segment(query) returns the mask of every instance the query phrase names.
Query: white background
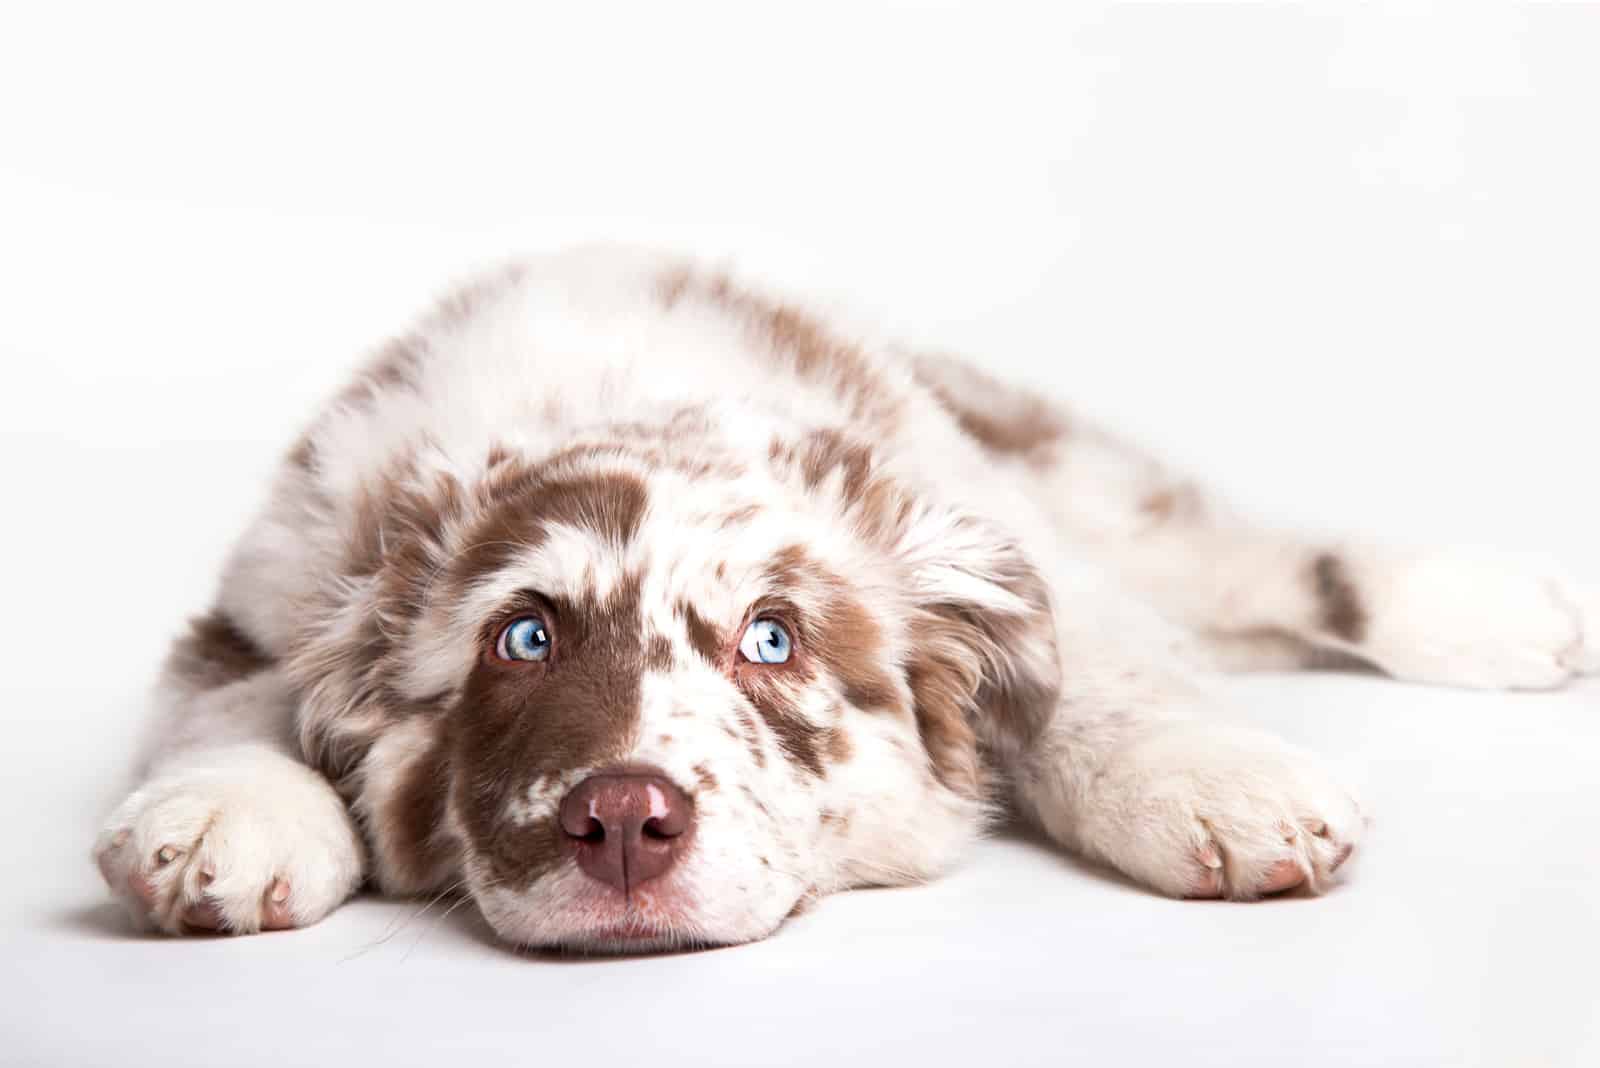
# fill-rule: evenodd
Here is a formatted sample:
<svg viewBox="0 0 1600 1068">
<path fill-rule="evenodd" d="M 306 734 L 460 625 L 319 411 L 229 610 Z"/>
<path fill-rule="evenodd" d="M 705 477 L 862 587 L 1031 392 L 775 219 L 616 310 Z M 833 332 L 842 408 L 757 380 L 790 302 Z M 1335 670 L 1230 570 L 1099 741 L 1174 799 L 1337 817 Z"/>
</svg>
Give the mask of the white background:
<svg viewBox="0 0 1600 1068">
<path fill-rule="evenodd" d="M 1596 403 L 1600 340 L 1600 8 L 1569 6 L 1424 9 L 802 3 L 444 7 L 34 5 L 0 14 L 0 420 L 5 854 L 0 913 L 0 1064 L 47 1064 L 436 1063 L 474 1050 L 511 1063 L 860 1063 L 1599 1064 L 1600 685 L 1544 697 L 1455 694 L 1357 677 L 1256 678 L 1236 684 L 1238 715 L 1320 748 L 1362 782 L 1379 819 L 1351 881 L 1328 897 L 1244 906 L 1165 902 L 1024 840 L 998 840 L 933 887 L 834 897 L 763 945 L 686 957 L 578 963 L 515 957 L 491 945 L 472 915 L 361 900 L 312 930 L 239 941 L 132 938 L 85 858 L 96 821 L 120 791 L 142 696 L 169 636 L 209 598 L 215 566 L 301 420 L 356 359 L 463 271 L 506 255 L 599 238 L 659 243 L 732 261 L 848 303 L 908 336 L 970 353 L 1151 441 L 1261 514 L 1287 523 L 1539 551 L 1600 580 Z"/>
</svg>

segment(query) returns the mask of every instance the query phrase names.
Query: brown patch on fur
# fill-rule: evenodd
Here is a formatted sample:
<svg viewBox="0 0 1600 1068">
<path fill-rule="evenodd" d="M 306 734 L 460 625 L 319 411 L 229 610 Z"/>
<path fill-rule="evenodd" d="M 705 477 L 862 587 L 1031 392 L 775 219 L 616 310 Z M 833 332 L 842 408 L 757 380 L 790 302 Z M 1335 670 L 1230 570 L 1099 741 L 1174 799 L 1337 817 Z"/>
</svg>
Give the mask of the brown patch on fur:
<svg viewBox="0 0 1600 1068">
<path fill-rule="evenodd" d="M 455 478 L 441 474 L 424 479 L 409 456 L 352 501 L 353 516 L 346 528 L 346 577 L 371 580 L 371 604 L 354 627 L 342 627 L 329 635 L 314 631 L 298 636 L 289 669 L 301 691 L 321 697 L 304 705 L 300 728 L 301 746 L 306 758 L 337 784 L 358 767 L 381 724 L 431 708 L 435 701 L 413 702 L 394 690 L 394 636 L 405 629 L 428 599 L 449 520 L 463 515 L 471 497 Z"/>
<path fill-rule="evenodd" d="M 717 778 L 710 770 L 706 764 L 702 762 L 694 765 L 692 769 L 696 777 L 700 792 L 715 792 L 719 784 Z"/>
<path fill-rule="evenodd" d="M 795 591 L 814 591 L 825 605 L 821 619 L 796 619 L 800 655 L 816 657 L 840 684 L 845 700 L 860 709 L 872 709 L 895 705 L 898 694 L 893 678 L 884 662 L 882 629 L 844 580 L 811 558 L 802 546 L 792 545 L 774 552 L 764 574 L 767 586 L 778 596 L 793 595 Z"/>
<path fill-rule="evenodd" d="M 664 307 L 670 311 L 687 292 L 692 276 L 691 270 L 687 266 L 678 266 L 664 272 L 657 283 L 657 295 Z"/>
<path fill-rule="evenodd" d="M 410 764 L 396 790 L 384 803 L 382 824 L 385 858 L 398 875 L 402 886 L 385 886 L 389 890 L 426 887 L 451 860 L 452 846 L 442 840 L 450 777 L 448 750 L 440 734 L 427 751 Z"/>
<path fill-rule="evenodd" d="M 841 684 L 843 696 L 853 706 L 865 710 L 889 707 L 896 703 L 898 693 L 891 675 L 885 667 L 881 629 L 863 605 L 847 593 L 843 584 L 839 582 L 827 610 L 828 639 L 817 654 Z"/>
<path fill-rule="evenodd" d="M 310 432 L 300 436 L 286 455 L 286 462 L 291 466 L 305 472 L 311 472 L 316 469 L 317 451 L 314 439 Z"/>
<path fill-rule="evenodd" d="M 745 743 L 755 765 L 759 768 L 764 769 L 767 763 L 765 752 L 754 717 L 748 709 L 742 707 L 737 710 L 737 716 L 743 735 L 738 735 Z"/>
<path fill-rule="evenodd" d="M 841 728 L 835 727 L 826 731 L 824 746 L 826 755 L 831 763 L 836 764 L 848 761 L 854 752 L 847 732 Z"/>
<path fill-rule="evenodd" d="M 765 577 L 767 584 L 773 591 L 778 592 L 800 588 L 804 584 L 821 579 L 820 569 L 814 566 L 804 547 L 796 543 L 774 551 L 765 569 Z"/>
<path fill-rule="evenodd" d="M 874 466 L 870 445 L 832 429 L 810 432 L 792 444 L 776 438 L 769 444 L 769 458 L 776 473 L 796 480 L 810 493 L 835 479 L 842 519 L 859 532 L 868 542 L 890 544 L 912 514 L 915 500 L 901 485 Z"/>
<path fill-rule="evenodd" d="M 865 488 L 855 510 L 855 525 L 867 539 L 884 546 L 891 546 L 910 521 L 917 505 L 917 499 L 902 486 L 891 479 L 880 477 L 871 481 Z"/>
<path fill-rule="evenodd" d="M 834 429 L 822 429 L 808 433 L 792 446 L 774 438 L 769 447 L 769 459 L 775 463 L 797 470 L 807 490 L 814 490 L 837 472 L 839 476 L 842 500 L 849 505 L 862 498 L 872 476 L 872 453 L 868 446 Z"/>
<path fill-rule="evenodd" d="M 726 643 L 717 628 L 698 613 L 692 604 L 685 601 L 678 605 L 678 614 L 683 618 L 691 647 L 704 659 L 709 663 L 720 668 L 724 666 L 726 655 Z"/>
<path fill-rule="evenodd" d="M 797 308 L 738 287 L 726 276 L 700 277 L 686 266 L 663 272 L 656 287 L 663 305 L 669 309 L 688 296 L 718 307 L 745 324 L 751 338 L 780 359 L 802 379 L 829 384 L 850 407 L 856 419 L 882 426 L 897 423 L 902 403 L 900 395 L 857 346 L 830 332 L 823 324 Z"/>
<path fill-rule="evenodd" d="M 745 525 L 763 511 L 762 506 L 753 504 L 738 509 L 722 517 L 718 524 L 719 530 L 727 530 L 733 527 Z M 718 563 L 718 578 L 722 577 L 725 565 Z"/>
<path fill-rule="evenodd" d="M 961 428 L 991 452 L 1015 454 L 1031 454 L 1061 437 L 1066 429 L 1043 406 L 1028 419 L 1003 422 L 976 410 L 957 408 L 951 398 L 941 398 L 956 417 Z"/>
<path fill-rule="evenodd" d="M 811 723 L 798 713 L 780 710 L 780 705 L 770 702 L 758 706 L 777 740 L 781 751 L 813 776 L 822 777 L 827 773 L 819 750 L 826 730 Z"/>
<path fill-rule="evenodd" d="M 245 679 L 273 665 L 274 660 L 240 629 L 236 623 L 220 609 L 214 609 L 210 614 L 192 619 L 188 633 L 176 641 L 167 659 L 166 674 L 196 690 L 209 690 Z"/>
<path fill-rule="evenodd" d="M 629 575 L 604 600 L 576 603 L 551 600 L 554 643 L 551 659 L 536 666 L 503 663 L 488 655 L 479 658 L 452 719 L 454 730 L 453 762 L 462 771 L 453 782 L 457 807 L 471 844 L 498 880 L 523 886 L 550 869 L 564 854 L 559 829 L 540 823 L 522 827 L 506 819 L 505 808 L 536 776 L 617 763 L 625 758 L 637 727 L 642 649 L 638 577 Z"/>
<path fill-rule="evenodd" d="M 638 611 L 638 576 L 626 578 L 602 605 L 539 605 L 553 612 L 560 671 L 480 660 L 464 690 L 417 703 L 394 689 L 405 635 L 429 604 L 448 605 L 468 588 L 542 541 L 551 522 L 579 527 L 614 545 L 633 539 L 648 503 L 644 485 L 637 476 L 603 465 L 607 457 L 567 452 L 533 465 L 512 454 L 489 456 L 494 461 L 478 483 L 470 486 L 447 474 L 422 473 L 408 456 L 356 499 L 348 534 L 346 575 L 370 581 L 371 603 L 356 626 L 302 637 L 291 668 L 299 686 L 320 696 L 301 721 L 301 742 L 308 759 L 336 782 L 360 782 L 352 776 L 386 722 L 453 707 L 448 766 L 461 770 L 453 784 L 473 840 L 500 878 L 534 878 L 561 839 L 557 830 L 511 826 L 500 817 L 509 793 L 541 773 L 583 766 L 584 754 L 607 759 L 636 716 L 638 674 L 648 665 L 670 663 L 670 642 L 646 639 Z M 540 724 L 566 725 L 547 736 Z"/>
<path fill-rule="evenodd" d="M 1358 589 L 1342 559 L 1331 553 L 1323 553 L 1313 560 L 1311 569 L 1312 585 L 1319 604 L 1319 625 L 1328 632 L 1348 642 L 1359 643 L 1365 636 L 1368 620 Z"/>
<path fill-rule="evenodd" d="M 1025 391 L 1003 383 L 962 362 L 941 357 L 923 356 L 912 362 L 918 378 L 967 435 L 992 454 L 1020 457 L 1034 463 L 1046 463 L 1051 448 L 1067 435 L 1069 428 L 1065 418 L 1053 405 Z"/>
<path fill-rule="evenodd" d="M 1147 495 L 1139 504 L 1139 513 L 1154 523 L 1181 522 L 1192 522 L 1201 518 L 1205 512 L 1204 498 L 1198 489 L 1190 484 L 1175 484 L 1166 486 Z"/>
<path fill-rule="evenodd" d="M 744 464 L 728 452 L 703 406 L 689 406 L 678 409 L 666 420 L 615 422 L 597 430 L 594 438 L 575 442 L 571 448 L 616 457 L 629 457 L 658 468 L 674 470 L 692 479 L 717 478 L 733 479 L 745 474 Z"/>
<path fill-rule="evenodd" d="M 1158 521 L 1164 521 L 1172 518 L 1178 511 L 1181 503 L 1178 491 L 1172 488 L 1166 488 L 1148 495 L 1139 505 L 1140 512 L 1146 516 Z"/>
<path fill-rule="evenodd" d="M 975 709 L 975 696 L 982 683 L 968 657 L 954 654 L 948 643 L 965 641 L 965 636 L 952 628 L 940 635 L 930 634 L 924 627 L 918 648 L 907 668 L 907 680 L 912 693 L 918 734 L 936 778 L 949 789 L 972 797 L 979 789 L 978 741 L 970 716 Z"/>
<path fill-rule="evenodd" d="M 835 471 L 840 471 L 846 500 L 854 500 L 860 496 L 872 471 L 872 453 L 866 445 L 851 440 L 835 430 L 820 430 L 807 436 L 808 453 L 805 463 L 805 471 L 808 482 L 817 483 Z"/>
<path fill-rule="evenodd" d="M 827 729 L 811 722 L 799 709 L 799 700 L 806 686 L 814 679 L 802 656 L 782 665 L 764 665 L 742 664 L 735 671 L 741 688 L 776 740 L 781 753 L 813 776 L 821 777 L 827 774 L 821 751 Z"/>
<path fill-rule="evenodd" d="M 652 631 L 646 638 L 643 656 L 643 665 L 646 669 L 663 672 L 670 670 L 674 662 L 674 652 L 672 642 L 665 636 Z"/>
<path fill-rule="evenodd" d="M 848 833 L 851 823 L 850 817 L 829 809 L 823 809 L 819 816 L 821 826 L 825 829 L 842 836 Z"/>
<path fill-rule="evenodd" d="M 994 560 L 996 580 L 1028 607 L 1018 614 L 983 611 L 957 604 L 930 605 L 910 627 L 917 639 L 907 671 L 919 735 L 936 777 L 950 789 L 971 795 L 981 792 L 983 768 L 979 750 L 979 724 L 987 737 L 1002 736 L 1011 747 L 1029 747 L 1055 708 L 1061 686 L 1047 588 L 1036 572 L 1017 555 Z M 1048 650 L 1048 664 L 1025 666 L 1015 652 L 1024 644 L 1036 644 Z"/>
<path fill-rule="evenodd" d="M 559 468 L 559 459 L 537 467 L 511 464 L 492 473 L 481 493 L 489 507 L 465 537 L 468 548 L 453 558 L 447 571 L 453 585 L 464 585 L 505 568 L 518 554 L 543 542 L 545 527 L 553 522 L 586 530 L 614 545 L 624 545 L 634 539 L 648 504 L 648 490 L 639 477 L 620 471 L 594 471 L 567 475 L 543 473 Z"/>
</svg>

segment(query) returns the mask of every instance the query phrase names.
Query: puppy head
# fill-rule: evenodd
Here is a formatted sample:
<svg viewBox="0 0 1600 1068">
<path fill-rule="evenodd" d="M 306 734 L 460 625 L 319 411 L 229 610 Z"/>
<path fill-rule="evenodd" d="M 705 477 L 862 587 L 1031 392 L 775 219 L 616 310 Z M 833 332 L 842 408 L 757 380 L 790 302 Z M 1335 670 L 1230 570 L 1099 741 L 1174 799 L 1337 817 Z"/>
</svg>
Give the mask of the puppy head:
<svg viewBox="0 0 1600 1068">
<path fill-rule="evenodd" d="M 353 568 L 371 623 L 346 609 L 307 645 L 306 749 L 346 785 L 369 833 L 379 882 L 393 892 L 423 892 L 461 880 L 499 935 L 520 944 L 625 951 L 739 942 L 766 936 L 806 899 L 847 886 L 920 880 L 941 868 L 981 829 L 988 807 L 978 737 L 1026 733 L 1049 703 L 1056 663 L 1043 587 L 1012 544 L 976 521 L 929 506 L 877 471 L 867 450 L 832 433 L 774 442 L 757 464 L 701 440 L 685 445 L 622 432 L 539 458 L 497 449 L 472 483 L 411 470 L 384 488 L 366 565 Z"/>
</svg>

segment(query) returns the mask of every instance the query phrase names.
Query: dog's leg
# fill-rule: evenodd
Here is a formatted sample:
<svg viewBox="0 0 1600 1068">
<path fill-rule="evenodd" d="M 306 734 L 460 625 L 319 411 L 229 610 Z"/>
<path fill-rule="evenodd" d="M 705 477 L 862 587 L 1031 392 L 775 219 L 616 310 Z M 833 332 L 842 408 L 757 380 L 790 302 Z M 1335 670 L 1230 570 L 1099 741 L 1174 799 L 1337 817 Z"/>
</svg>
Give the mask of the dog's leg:
<svg viewBox="0 0 1600 1068">
<path fill-rule="evenodd" d="M 1062 656 L 1062 692 L 1053 714 L 1032 738 L 992 738 L 1020 809 L 1064 846 L 1115 867 L 1143 884 L 1174 896 L 1248 899 L 1293 888 L 1326 889 L 1359 842 L 1365 823 L 1357 803 L 1314 756 L 1268 734 L 1207 721 L 1217 702 L 1208 685 L 1208 670 L 1185 656 L 1186 635 L 1115 592 L 1069 587 L 1060 599 L 1073 607 L 1058 614 L 1058 641 Z"/>
<path fill-rule="evenodd" d="M 1062 445 L 1062 463 L 1046 477 L 1068 541 L 1173 620 L 1203 636 L 1224 667 L 1320 666 L 1343 657 L 1369 663 L 1400 679 L 1467 687 L 1537 689 L 1559 686 L 1575 676 L 1600 670 L 1600 601 L 1559 576 L 1485 556 L 1456 551 L 1408 550 L 1357 540 L 1320 541 L 1250 525 L 1190 484 L 1165 477 L 1156 465 L 1124 453 L 1121 482 L 1104 479 L 1122 447 L 1091 440 Z M 1074 450 L 1103 453 L 1087 463 Z"/>
<path fill-rule="evenodd" d="M 1320 543 L 1241 528 L 1212 528 L 1119 552 L 1119 570 L 1153 600 L 1208 637 L 1221 662 L 1243 655 L 1245 666 L 1257 666 L 1274 653 L 1302 666 L 1321 666 L 1333 654 L 1370 663 L 1398 679 L 1489 689 L 1546 689 L 1600 669 L 1600 600 L 1582 597 L 1571 583 L 1536 566 L 1525 568 L 1486 556 L 1450 551 L 1409 551 L 1354 541 Z M 1192 572 L 1192 581 L 1152 573 L 1175 567 Z"/>
<path fill-rule="evenodd" d="M 104 877 L 139 922 L 174 934 L 197 929 L 243 933 L 313 924 L 346 899 L 363 879 L 363 846 L 345 806 L 328 781 L 300 760 L 293 736 L 294 697 L 280 667 L 220 611 L 202 619 L 175 646 L 158 689 L 161 717 L 143 782 L 111 815 L 98 837 L 93 854 Z"/>
<path fill-rule="evenodd" d="M 1242 669 L 1317 666 L 1354 658 L 1407 680 L 1483 688 L 1549 688 L 1600 668 L 1600 597 L 1541 569 L 1462 552 L 1412 551 L 1356 540 L 1316 540 L 1261 527 L 1236 516 L 1219 499 L 1118 438 L 1041 400 L 952 361 L 923 359 L 916 364 L 919 375 L 998 463 L 1013 466 L 1038 486 L 1038 498 L 1075 554 L 1111 572 L 1120 584 L 1205 640 L 1219 666 Z"/>
</svg>

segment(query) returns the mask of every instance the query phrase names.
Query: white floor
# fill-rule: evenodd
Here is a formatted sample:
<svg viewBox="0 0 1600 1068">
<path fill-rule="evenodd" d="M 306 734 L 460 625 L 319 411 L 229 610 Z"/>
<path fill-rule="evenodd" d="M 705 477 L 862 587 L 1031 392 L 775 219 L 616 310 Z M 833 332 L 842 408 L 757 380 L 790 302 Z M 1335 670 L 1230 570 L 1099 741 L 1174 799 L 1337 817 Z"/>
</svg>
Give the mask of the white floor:
<svg viewBox="0 0 1600 1068">
<path fill-rule="evenodd" d="M 760 945 L 676 957 L 578 960 L 521 957 L 495 946 L 469 904 L 455 911 L 360 899 L 315 928 L 242 940 L 137 938 L 103 894 L 85 852 L 112 762 L 82 759 L 79 731 L 62 731 L 5 785 L 5 806 L 27 826 L 11 847 L 0 937 L 0 1063 L 8 1065 L 290 1065 L 328 1063 L 439 1065 L 441 1056 L 479 1052 L 513 1063 L 854 1064 L 1592 1065 L 1600 1062 L 1600 851 L 1594 822 L 1600 811 L 1600 684 L 1550 696 L 1488 696 L 1427 690 L 1360 676 L 1244 679 L 1238 686 L 1240 718 L 1277 728 L 1331 755 L 1363 781 L 1377 816 L 1370 843 L 1345 885 L 1325 897 L 1244 905 L 1165 901 L 1019 837 L 988 842 L 953 875 L 927 888 L 857 892 L 828 899 Z M 60 701 L 56 694 L 7 686 L 5 705 Z"/>
<path fill-rule="evenodd" d="M 634 239 L 721 257 L 839 296 L 894 329 L 1042 385 L 1204 475 L 1257 515 L 1317 529 L 1535 550 L 1600 581 L 1600 265 L 1599 6 L 1307 5 L 741 3 L 620 4 L 311 6 L 29 4 L 0 35 L 0 465 L 0 1065 L 430 1065 L 478 1051 L 500 1064 L 1051 1064 L 1571 1066 L 1600 1065 L 1600 684 L 1542 697 L 1443 692 L 1344 675 L 1239 681 L 1237 712 L 1329 754 L 1365 783 L 1377 824 L 1346 885 L 1326 898 L 1240 905 L 1167 902 L 1024 840 L 996 840 L 935 886 L 835 897 L 759 946 L 681 957 L 577 962 L 517 957 L 494 946 L 472 913 L 360 900 L 314 929 L 237 941 L 135 939 L 109 904 L 86 854 L 97 821 L 121 791 L 140 699 L 173 632 L 209 599 L 217 565 L 295 429 L 356 358 L 470 265 L 579 240 Z"/>
</svg>

